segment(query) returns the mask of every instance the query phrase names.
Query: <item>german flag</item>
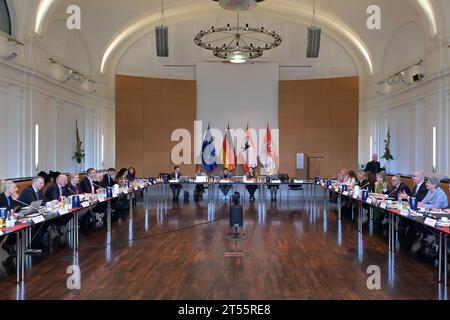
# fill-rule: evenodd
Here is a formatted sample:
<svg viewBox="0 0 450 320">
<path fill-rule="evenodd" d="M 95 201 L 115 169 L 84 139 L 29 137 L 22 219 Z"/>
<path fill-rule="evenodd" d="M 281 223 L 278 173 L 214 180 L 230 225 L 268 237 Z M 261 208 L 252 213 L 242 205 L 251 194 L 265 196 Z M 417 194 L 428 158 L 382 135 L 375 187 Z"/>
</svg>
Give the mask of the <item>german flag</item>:
<svg viewBox="0 0 450 320">
<path fill-rule="evenodd" d="M 229 126 L 228 126 L 226 134 L 224 138 L 222 149 L 222 161 L 224 165 L 224 168 L 227 168 L 230 172 L 235 170 L 236 168 L 236 160 L 235 149 L 231 135 Z"/>
</svg>

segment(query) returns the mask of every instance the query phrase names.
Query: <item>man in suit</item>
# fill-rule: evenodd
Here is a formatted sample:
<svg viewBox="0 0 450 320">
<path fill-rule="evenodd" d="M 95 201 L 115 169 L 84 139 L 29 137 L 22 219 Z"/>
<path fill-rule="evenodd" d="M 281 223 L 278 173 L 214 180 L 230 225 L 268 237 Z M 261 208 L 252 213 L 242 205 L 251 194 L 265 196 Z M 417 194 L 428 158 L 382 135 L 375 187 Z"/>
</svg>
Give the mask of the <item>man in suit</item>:
<svg viewBox="0 0 450 320">
<path fill-rule="evenodd" d="M 18 198 L 17 190 L 18 190 L 16 184 L 12 181 L 7 181 L 2 184 L 2 188 L 4 192 L 0 194 L 0 208 L 6 208 L 8 211 L 15 210 L 18 205 L 16 201 L 14 200 Z M 12 256 L 16 254 L 15 246 L 16 244 L 16 234 L 10 234 L 3 243 L 2 248 L 7 251 L 8 255 Z"/>
<path fill-rule="evenodd" d="M 170 188 L 172 189 L 173 196 L 173 200 L 176 201 L 180 200 L 179 199 L 179 195 L 181 191 L 182 187 L 180 184 L 170 184 Z M 182 175 L 179 165 L 174 167 L 174 172 L 172 172 L 170 176 L 170 180 L 179 180 Z"/>
<path fill-rule="evenodd" d="M 416 198 L 418 203 L 422 202 L 423 200 L 426 196 L 428 192 L 425 181 L 425 174 L 419 171 L 416 171 L 412 177 L 412 178 L 414 182 L 414 187 L 412 192 L 411 195 L 406 194 L 408 193 L 403 192 L 398 195 L 404 200 L 409 200 L 410 197 L 414 197 Z"/>
<path fill-rule="evenodd" d="M 45 197 L 47 201 L 56 201 L 54 200 L 60 201 L 62 196 L 63 197 L 68 197 L 71 195 L 70 194 L 66 187 L 68 180 L 67 176 L 63 174 L 61 174 L 56 178 L 55 183 L 50 186 L 47 190 L 45 194 Z"/>
<path fill-rule="evenodd" d="M 366 164 L 365 172 L 369 172 L 373 174 L 374 176 L 380 172 L 384 171 L 384 168 L 381 168 L 380 162 L 378 160 L 378 155 L 374 153 L 372 156 L 372 160 Z"/>
<path fill-rule="evenodd" d="M 221 173 L 219 177 L 220 180 L 218 181 L 225 182 L 231 182 L 232 180 L 232 175 L 229 171 L 228 168 L 225 167 L 223 171 Z M 219 185 L 219 188 L 222 192 L 226 199 L 231 188 L 231 185 Z"/>
<path fill-rule="evenodd" d="M 411 191 L 409 187 L 405 184 L 402 181 L 400 176 L 398 175 L 394 175 L 391 180 L 393 188 L 391 190 L 388 197 L 396 199 L 400 196 L 399 195 L 404 193 L 405 194 L 409 196 L 411 195 Z"/>
<path fill-rule="evenodd" d="M 378 160 L 378 156 L 375 152 L 372 156 L 372 160 L 366 164 L 366 167 L 364 171 L 367 173 L 367 177 L 369 181 L 371 184 L 371 189 L 374 189 L 377 174 L 383 171 L 385 171 L 385 168 L 381 168 L 380 162 Z"/>
<path fill-rule="evenodd" d="M 106 188 L 111 187 L 113 187 L 115 183 L 115 174 L 116 172 L 114 168 L 109 168 L 107 172 L 103 177 L 102 184 L 102 186 Z"/>
<path fill-rule="evenodd" d="M 37 176 L 38 177 L 34 177 L 32 181 L 32 185 L 25 188 L 22 192 L 19 198 L 19 202 L 23 202 L 19 205 L 21 208 L 27 206 L 24 204 L 31 205 L 33 201 L 43 200 L 43 203 L 47 202 L 46 201 L 45 197 L 42 191 L 42 189 L 45 185 L 44 178 Z"/>
<path fill-rule="evenodd" d="M 87 171 L 86 177 L 81 181 L 80 185 L 80 189 L 81 193 L 90 193 L 88 194 L 96 193 L 99 188 L 100 190 L 100 186 L 93 180 L 96 178 L 96 170 L 93 168 L 89 168 Z"/>
</svg>

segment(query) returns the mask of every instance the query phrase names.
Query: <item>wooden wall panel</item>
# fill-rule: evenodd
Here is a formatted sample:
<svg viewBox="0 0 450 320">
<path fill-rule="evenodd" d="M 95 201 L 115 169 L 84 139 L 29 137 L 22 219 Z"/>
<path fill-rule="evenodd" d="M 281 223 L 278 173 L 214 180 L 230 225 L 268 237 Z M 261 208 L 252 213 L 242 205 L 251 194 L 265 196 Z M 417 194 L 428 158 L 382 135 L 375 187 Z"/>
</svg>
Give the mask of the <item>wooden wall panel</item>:
<svg viewBox="0 0 450 320">
<path fill-rule="evenodd" d="M 280 81 L 279 125 L 280 129 L 280 172 L 286 172 L 291 176 L 306 177 L 306 170 L 296 170 L 295 155 L 302 152 L 313 157 L 325 157 L 321 162 L 321 175 L 325 177 L 333 176 L 343 167 L 356 169 L 358 161 L 358 139 L 359 81 L 357 77 L 312 80 L 288 81 Z M 311 161 L 310 176 L 315 176 L 316 161 Z"/>
<path fill-rule="evenodd" d="M 184 128 L 190 131 L 193 140 L 194 126 L 196 111 L 196 81 L 189 81 L 136 77 L 117 75 L 116 80 L 116 164 L 117 168 L 132 166 L 136 168 L 139 176 L 155 176 L 162 172 L 171 172 L 173 167 L 171 160 L 171 150 L 178 142 L 171 142 L 171 134 L 174 129 Z M 183 174 L 195 174 L 195 165 L 183 165 Z M 193 161 L 193 153 L 190 157 Z"/>
</svg>

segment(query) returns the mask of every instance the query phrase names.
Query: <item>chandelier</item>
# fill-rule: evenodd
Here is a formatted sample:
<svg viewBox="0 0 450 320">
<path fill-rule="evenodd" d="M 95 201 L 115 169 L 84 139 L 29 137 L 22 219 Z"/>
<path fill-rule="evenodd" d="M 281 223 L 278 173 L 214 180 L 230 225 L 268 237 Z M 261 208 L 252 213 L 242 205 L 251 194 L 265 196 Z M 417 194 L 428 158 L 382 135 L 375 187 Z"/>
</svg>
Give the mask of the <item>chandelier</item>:
<svg viewBox="0 0 450 320">
<path fill-rule="evenodd" d="M 232 63 L 244 63 L 250 60 L 262 57 L 265 51 L 278 47 L 282 42 L 281 37 L 274 31 L 268 30 L 262 26 L 258 27 L 252 27 L 248 24 L 240 25 L 240 10 L 237 8 L 237 21 L 235 26 L 230 25 L 229 23 L 225 26 L 219 27 L 213 26 L 209 29 L 200 31 L 194 38 L 194 43 L 204 49 L 209 50 L 218 58 L 229 61 Z"/>
</svg>

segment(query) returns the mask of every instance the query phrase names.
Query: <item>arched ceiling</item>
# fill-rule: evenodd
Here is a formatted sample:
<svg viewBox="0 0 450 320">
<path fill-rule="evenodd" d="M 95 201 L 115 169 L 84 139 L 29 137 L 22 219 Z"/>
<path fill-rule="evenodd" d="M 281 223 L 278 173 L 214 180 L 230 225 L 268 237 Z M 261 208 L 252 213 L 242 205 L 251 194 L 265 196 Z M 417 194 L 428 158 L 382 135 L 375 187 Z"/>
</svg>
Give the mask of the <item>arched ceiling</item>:
<svg viewBox="0 0 450 320">
<path fill-rule="evenodd" d="M 435 38 L 440 29 L 436 11 L 436 0 L 432 5 L 431 0 L 379 0 L 375 2 L 382 10 L 382 30 L 371 31 L 366 28 L 366 8 L 375 3 L 371 0 L 318 0 L 318 21 L 328 35 L 340 43 L 353 58 L 361 74 L 371 75 L 381 69 L 385 52 L 393 33 L 402 25 L 411 21 L 420 21 L 425 34 L 431 39 Z M 45 38 L 47 29 L 51 22 L 66 15 L 66 7 L 73 4 L 80 5 L 82 12 L 82 34 L 93 58 L 93 66 L 106 73 L 113 72 L 121 56 L 129 47 L 145 34 L 152 31 L 152 26 L 159 22 L 160 1 L 133 0 L 37 0 L 34 31 Z M 168 23 L 179 23 L 211 16 L 211 24 L 221 12 L 215 2 L 208 0 L 165 0 Z M 302 24 L 309 24 L 312 0 L 268 0 L 258 5 L 257 12 L 268 16 Z"/>
</svg>

